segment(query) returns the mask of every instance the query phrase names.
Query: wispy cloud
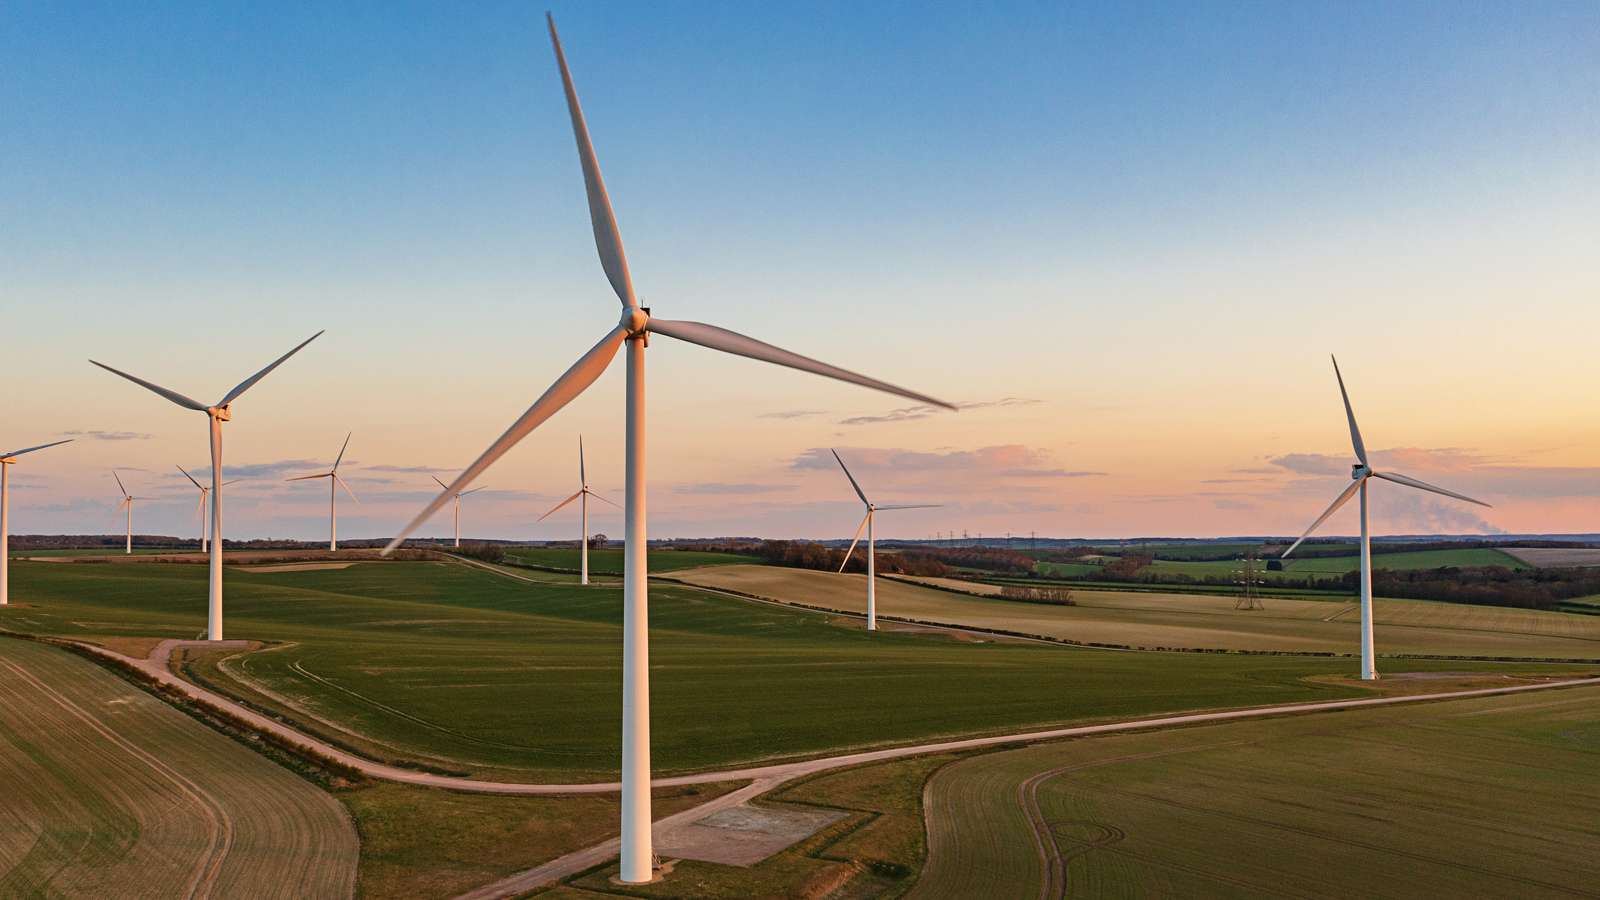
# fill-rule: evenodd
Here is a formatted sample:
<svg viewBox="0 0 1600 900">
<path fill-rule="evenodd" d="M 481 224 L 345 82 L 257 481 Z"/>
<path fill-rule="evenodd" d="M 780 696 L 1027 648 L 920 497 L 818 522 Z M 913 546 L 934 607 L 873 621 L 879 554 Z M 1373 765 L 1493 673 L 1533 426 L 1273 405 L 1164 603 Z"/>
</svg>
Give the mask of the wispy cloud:
<svg viewBox="0 0 1600 900">
<path fill-rule="evenodd" d="M 86 431 L 72 430 L 59 433 L 64 436 L 76 436 L 95 440 L 112 441 L 145 440 L 152 439 L 152 435 L 144 433 L 126 432 L 112 432 L 96 430 Z"/>
<path fill-rule="evenodd" d="M 880 416 L 859 416 L 846 419 L 836 423 L 842 425 L 859 425 L 909 421 L 927 418 L 940 413 L 950 412 L 944 408 L 928 405 L 920 405 L 895 410 Z M 955 404 L 959 410 L 970 410 L 994 407 L 1030 405 L 1042 402 L 1034 399 L 1010 397 L 999 400 Z"/>
<path fill-rule="evenodd" d="M 722 482 L 679 486 L 677 492 L 683 494 L 736 495 L 742 495 L 788 491 L 793 490 L 794 486 L 788 485 L 726 484 Z"/>
<path fill-rule="evenodd" d="M 1001 475 L 1007 477 L 1034 478 L 1049 478 L 1058 477 L 1073 478 L 1097 476 L 1106 476 L 1110 473 L 1095 471 L 1070 471 L 1062 469 L 1032 469 L 1021 468 L 1001 471 Z"/>
<path fill-rule="evenodd" d="M 289 472 L 328 468 L 332 463 L 308 459 L 301 459 L 233 466 L 223 465 L 222 476 L 228 478 L 253 480 L 277 477 Z M 210 477 L 211 467 L 206 467 L 190 470 L 190 474 L 203 481 L 205 477 Z M 183 475 L 174 473 L 173 477 L 181 479 Z"/>
<path fill-rule="evenodd" d="M 1248 510 L 1256 508 L 1256 504 L 1223 498 L 1217 498 L 1212 501 L 1215 508 L 1223 510 Z"/>
<path fill-rule="evenodd" d="M 1352 463 L 1343 459 L 1321 454 L 1309 454 L 1297 453 L 1271 459 L 1271 463 L 1296 474 L 1309 475 L 1325 475 L 1348 474 Z"/>
<path fill-rule="evenodd" d="M 460 471 L 456 469 L 442 468 L 424 466 L 402 467 L 389 464 L 362 466 L 361 468 L 366 471 L 377 471 L 410 474 L 429 474 L 452 473 Z"/>
<path fill-rule="evenodd" d="M 772 412 L 763 414 L 757 417 L 763 418 L 786 419 L 792 419 L 824 415 L 823 411 L 817 411 L 797 410 L 793 411 Z"/>
</svg>

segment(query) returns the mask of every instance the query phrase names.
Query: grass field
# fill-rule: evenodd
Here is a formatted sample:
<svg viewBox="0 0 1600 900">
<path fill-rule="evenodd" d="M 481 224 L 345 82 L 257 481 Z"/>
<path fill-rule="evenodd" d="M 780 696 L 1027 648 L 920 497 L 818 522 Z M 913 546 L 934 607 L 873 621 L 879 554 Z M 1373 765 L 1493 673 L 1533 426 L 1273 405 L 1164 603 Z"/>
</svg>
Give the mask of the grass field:
<svg viewBox="0 0 1600 900">
<path fill-rule="evenodd" d="M 0 830 L 0 896 L 23 898 L 161 898 L 189 896 L 273 898 L 339 898 L 348 897 L 357 872 L 357 831 L 338 801 L 286 770 L 200 724 L 91 663 L 59 649 L 16 639 L 0 639 Z"/>
<path fill-rule="evenodd" d="M 1600 685 L 1544 692 L 1228 724 L 1036 746 L 961 760 L 939 771 L 928 783 L 929 862 L 910 899 L 1093 897 L 1269 898 L 1558 897 L 1594 896 L 1600 828 Z"/>
<path fill-rule="evenodd" d="M 620 596 L 616 590 L 530 584 L 452 563 L 361 563 L 345 569 L 272 573 L 226 572 L 228 636 L 278 642 L 260 653 L 225 653 L 223 663 L 192 666 L 202 676 L 319 734 L 381 759 L 414 760 L 448 771 L 519 780 L 584 781 L 615 778 L 620 737 Z M 920 741 L 946 736 L 1004 733 L 1053 725 L 1193 709 L 1361 696 L 1359 686 L 1312 684 L 1305 677 L 1344 672 L 1348 662 L 1310 659 L 1100 652 L 1030 644 L 957 642 L 925 635 L 867 632 L 829 617 L 659 585 L 652 587 L 652 739 L 658 775 Z M 197 565 L 42 566 L 13 569 L 13 607 L 0 613 L 3 627 L 75 637 L 193 637 L 204 628 L 205 570 Z M 1415 663 L 1408 668 L 1438 668 L 1452 663 Z M 736 566 L 719 571 L 762 571 L 765 567 Z"/>
<path fill-rule="evenodd" d="M 1491 548 L 1466 549 L 1377 554 L 1372 555 L 1372 567 L 1395 570 L 1498 565 L 1513 569 L 1531 569 L 1532 565 L 1504 551 Z M 1359 557 L 1306 558 L 1297 560 L 1292 556 L 1284 562 L 1285 574 L 1314 572 L 1320 575 L 1341 574 L 1359 570 Z"/>
<path fill-rule="evenodd" d="M 58 558 L 127 555 L 124 548 L 98 548 L 91 549 L 11 550 L 8 555 L 13 558 Z M 134 548 L 131 555 L 150 555 L 169 554 L 177 552 L 194 552 L 193 550 L 155 549 Z"/>
<path fill-rule="evenodd" d="M 760 564 L 757 558 L 730 554 L 651 549 L 648 553 L 648 568 L 653 573 L 717 565 Z M 507 558 L 515 562 L 558 568 L 579 569 L 581 561 L 579 549 L 518 548 L 507 551 Z M 612 549 L 590 550 L 589 565 L 591 572 L 621 573 L 623 569 L 623 551 Z"/>
<path fill-rule="evenodd" d="M 1238 611 L 1231 596 L 1201 596 L 1162 592 L 1072 591 L 1078 606 L 1060 607 L 972 597 L 881 579 L 877 586 L 878 614 L 1098 643 L 1141 647 L 1196 648 L 1271 651 L 1353 653 L 1359 650 L 1358 618 L 1354 601 L 1270 599 L 1262 611 Z M 1397 654 L 1600 659 L 1600 617 L 1562 613 L 1401 600 L 1378 600 L 1374 604 L 1378 653 Z M 714 568 L 677 573 L 685 580 L 775 599 L 858 613 L 865 612 L 865 576 L 761 566 Z"/>
</svg>

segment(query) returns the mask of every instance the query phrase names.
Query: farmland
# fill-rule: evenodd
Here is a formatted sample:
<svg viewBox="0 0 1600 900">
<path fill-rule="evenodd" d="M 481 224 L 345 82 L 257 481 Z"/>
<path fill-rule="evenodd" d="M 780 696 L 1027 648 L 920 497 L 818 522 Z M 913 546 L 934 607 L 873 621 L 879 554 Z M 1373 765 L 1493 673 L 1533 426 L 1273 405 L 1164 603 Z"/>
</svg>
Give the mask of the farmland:
<svg viewBox="0 0 1600 900">
<path fill-rule="evenodd" d="M 995 629 L 1093 643 L 1133 646 L 1334 653 L 1354 653 L 1359 645 L 1358 620 L 1353 599 L 1317 600 L 1270 599 L 1262 611 L 1235 611 L 1233 597 L 1151 592 L 1072 591 L 1077 607 L 1025 604 L 957 594 L 881 578 L 877 586 L 879 615 Z M 1563 613 L 1402 600 L 1375 601 L 1376 636 L 1379 654 L 1398 654 L 1600 659 L 1600 618 Z M 702 585 L 740 591 L 767 598 L 857 613 L 865 612 L 865 576 L 771 567 L 721 567 L 678 573 L 678 577 Z"/>
<path fill-rule="evenodd" d="M 452 563 L 361 563 L 339 570 L 228 573 L 228 636 L 273 642 L 260 652 L 221 651 L 187 661 L 187 672 L 368 756 L 502 780 L 587 781 L 615 778 L 620 726 L 620 598 L 615 590 L 532 584 Z M 772 607 L 671 586 L 652 585 L 653 742 L 656 771 L 665 774 L 921 741 L 942 736 L 986 734 L 1171 711 L 1360 696 L 1359 686 L 1309 683 L 1305 677 L 1343 672 L 1344 662 L 1313 659 L 1101 652 L 1008 642 L 966 642 L 919 634 L 871 633 L 823 614 Z M 63 566 L 20 564 L 13 569 L 15 607 L 0 613 L 3 627 L 82 638 L 193 637 L 204 627 L 205 570 L 195 565 Z M 742 565 L 709 571 L 783 571 Z M 1452 663 L 1407 663 L 1423 671 Z"/>
<path fill-rule="evenodd" d="M 928 783 L 929 864 L 909 897 L 919 900 L 1155 895 L 1203 898 L 1300 897 L 1563 897 L 1592 895 L 1595 845 L 1600 839 L 1600 768 L 1594 764 L 1600 747 L 1600 685 L 1551 692 L 1236 723 L 1045 745 L 969 758 L 941 769 Z"/>
<path fill-rule="evenodd" d="M 649 554 L 649 567 L 652 574 L 707 566 L 738 564 L 759 564 L 758 558 L 730 554 L 672 550 L 651 550 Z M 579 549 L 516 548 L 507 551 L 507 558 L 513 561 L 556 568 L 579 569 L 581 561 Z M 589 565 L 591 572 L 621 573 L 623 569 L 623 550 L 597 549 L 589 552 Z"/>
<path fill-rule="evenodd" d="M 59 649 L 15 639 L 0 639 L 0 784 L 5 785 L 0 834 L 0 897 L 223 897 L 347 898 L 355 878 L 358 848 L 356 830 L 339 802 L 288 771 L 191 719 L 91 663 Z"/>
</svg>

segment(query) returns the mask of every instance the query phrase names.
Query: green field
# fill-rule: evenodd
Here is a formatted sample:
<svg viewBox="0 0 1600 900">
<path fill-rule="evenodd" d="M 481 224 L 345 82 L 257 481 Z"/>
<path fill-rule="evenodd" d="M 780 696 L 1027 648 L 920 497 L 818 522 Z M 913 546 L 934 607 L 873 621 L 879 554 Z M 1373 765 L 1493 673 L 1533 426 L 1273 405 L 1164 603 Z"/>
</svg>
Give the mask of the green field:
<svg viewBox="0 0 1600 900">
<path fill-rule="evenodd" d="M 1308 653 L 1358 653 L 1359 644 L 1357 605 L 1350 597 L 1325 600 L 1267 599 L 1264 611 L 1234 610 L 1235 597 L 1181 594 L 1159 587 L 1146 592 L 1073 590 L 1076 607 L 1052 606 L 967 596 L 879 578 L 876 597 L 880 615 L 1131 647 L 1219 649 Z M 1388 599 L 1374 602 L 1378 654 L 1450 655 L 1555 659 L 1600 659 L 1600 617 L 1566 613 Z M 686 580 L 779 600 L 857 613 L 865 612 L 865 576 L 773 567 L 716 567 L 678 574 Z"/>
<path fill-rule="evenodd" d="M 620 594 L 614 590 L 531 584 L 453 563 L 361 563 L 339 571 L 226 572 L 228 637 L 280 642 L 259 653 L 226 653 L 221 665 L 194 665 L 199 674 L 306 727 L 378 758 L 421 761 L 438 769 L 516 780 L 607 780 L 615 777 L 620 736 Z M 652 739 L 658 775 L 923 741 L 944 736 L 1004 733 L 1062 724 L 1194 709 L 1360 696 L 1360 687 L 1308 683 L 1304 676 L 1344 672 L 1349 662 L 1292 658 L 1117 653 L 1015 643 L 972 643 L 919 634 L 866 633 L 854 623 L 835 624 L 830 617 L 660 585 L 652 587 Z M 102 635 L 192 638 L 204 628 L 205 570 L 198 566 L 22 566 L 13 569 L 14 606 L 0 613 L 3 627 L 84 638 Z M 1452 663 L 1407 663 L 1407 668 L 1435 669 Z M 711 571 L 764 570 L 740 565 Z"/>
<path fill-rule="evenodd" d="M 926 786 L 930 860 L 910 897 L 917 899 L 1167 896 L 1191 898 L 1499 897 L 1544 898 L 1594 896 L 1600 817 L 1600 685 L 1524 694 L 1102 737 L 973 757 L 940 769 Z"/>
<path fill-rule="evenodd" d="M 128 555 L 124 548 L 99 548 L 95 549 L 11 550 L 8 555 L 13 558 L 61 558 Z M 153 555 L 198 552 L 198 542 L 194 548 L 182 549 L 148 549 L 134 548 L 131 555 Z"/>
<path fill-rule="evenodd" d="M 1492 566 L 1497 565 L 1513 569 L 1532 569 L 1531 565 L 1501 550 L 1488 548 L 1411 552 L 1372 555 L 1373 568 L 1388 568 L 1392 570 L 1431 569 L 1446 567 Z M 1354 556 L 1316 559 L 1296 559 L 1292 556 L 1284 562 L 1285 574 L 1314 572 L 1320 575 L 1341 574 L 1359 570 L 1359 558 Z"/>
<path fill-rule="evenodd" d="M 650 549 L 647 556 L 648 569 L 653 573 L 719 565 L 759 564 L 759 558 L 728 554 L 687 551 Z M 556 568 L 579 569 L 581 562 L 579 549 L 516 548 L 507 551 L 507 560 Z M 623 569 L 623 550 L 599 549 L 589 552 L 589 567 L 591 572 L 621 573 Z"/>
<path fill-rule="evenodd" d="M 22 898 L 108 897 L 155 898 L 198 896 L 270 898 L 339 898 L 348 897 L 356 876 L 358 845 L 356 830 L 337 801 L 290 772 L 199 723 L 89 662 L 62 650 L 12 638 L 0 639 L 0 786 L 0 896 Z"/>
</svg>

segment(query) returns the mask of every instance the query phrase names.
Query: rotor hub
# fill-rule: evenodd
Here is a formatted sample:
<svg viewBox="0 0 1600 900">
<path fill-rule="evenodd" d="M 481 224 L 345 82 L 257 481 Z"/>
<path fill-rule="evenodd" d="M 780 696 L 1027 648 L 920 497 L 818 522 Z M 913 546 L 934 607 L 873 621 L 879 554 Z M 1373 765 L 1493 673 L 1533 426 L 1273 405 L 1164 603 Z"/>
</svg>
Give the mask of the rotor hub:
<svg viewBox="0 0 1600 900">
<path fill-rule="evenodd" d="M 1372 474 L 1373 470 L 1368 466 L 1364 464 L 1354 464 L 1352 467 L 1352 480 L 1359 480 Z"/>
<path fill-rule="evenodd" d="M 644 333 L 650 317 L 646 310 L 637 306 L 624 307 L 621 319 L 619 324 L 627 331 L 629 337 L 634 337 Z"/>
</svg>

